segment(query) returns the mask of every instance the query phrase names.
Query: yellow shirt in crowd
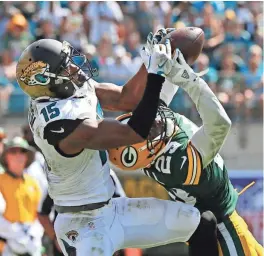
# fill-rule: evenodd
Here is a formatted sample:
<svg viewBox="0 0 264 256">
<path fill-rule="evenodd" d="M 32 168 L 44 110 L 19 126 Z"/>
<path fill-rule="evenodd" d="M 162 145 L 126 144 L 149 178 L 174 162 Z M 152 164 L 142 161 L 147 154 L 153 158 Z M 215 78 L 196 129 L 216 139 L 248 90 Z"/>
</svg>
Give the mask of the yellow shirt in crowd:
<svg viewBox="0 0 264 256">
<path fill-rule="evenodd" d="M 7 220 L 13 223 L 18 222 L 23 223 L 32 222 L 36 220 L 37 216 L 38 205 L 39 205 L 41 198 L 41 191 L 39 186 L 36 180 L 30 176 L 25 173 L 22 178 L 15 177 L 11 174 L 7 172 L 0 174 L 0 191 L 6 203 L 6 208 L 2 216 Z M 0 253 L 2 247 L 3 249 L 4 242 L 0 241 Z"/>
</svg>

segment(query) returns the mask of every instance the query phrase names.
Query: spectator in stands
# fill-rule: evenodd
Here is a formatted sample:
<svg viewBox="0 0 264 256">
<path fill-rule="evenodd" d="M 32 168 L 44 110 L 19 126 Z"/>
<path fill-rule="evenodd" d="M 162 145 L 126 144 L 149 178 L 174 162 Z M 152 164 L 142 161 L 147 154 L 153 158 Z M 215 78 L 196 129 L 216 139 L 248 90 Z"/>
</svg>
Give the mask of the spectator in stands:
<svg viewBox="0 0 264 256">
<path fill-rule="evenodd" d="M 108 34 L 104 34 L 101 39 L 99 44 L 97 48 L 98 53 L 99 57 L 99 64 L 101 65 L 105 65 L 106 63 L 107 58 L 111 57 L 113 53 L 113 45 L 111 41 L 111 39 Z"/>
<path fill-rule="evenodd" d="M 69 15 L 69 9 L 67 8 L 62 8 L 61 3 L 62 2 L 56 1 L 39 1 L 41 2 L 37 2 L 40 6 L 39 12 L 36 14 L 37 18 L 39 21 L 44 20 L 51 20 L 53 25 L 55 28 L 55 30 L 59 32 L 59 28 L 63 17 Z"/>
<path fill-rule="evenodd" d="M 244 60 L 246 57 L 246 53 L 248 48 L 252 43 L 250 38 L 251 38 L 250 34 L 249 32 L 244 30 L 244 28 L 243 23 L 239 22 L 237 19 L 233 19 L 231 22 L 230 20 L 229 29 L 226 33 L 225 38 L 225 43 L 231 43 L 236 46 L 234 48 L 234 53 L 237 54 L 239 54 Z"/>
<path fill-rule="evenodd" d="M 2 154 L 4 149 L 4 139 L 6 138 L 6 134 L 3 128 L 1 126 L 0 128 L 0 159 L 1 159 Z M 1 256 L 4 248 L 5 243 L 5 239 L 4 239 L 0 237 L 0 254 Z M 5 171 L 3 166 L 2 165 L 0 160 L 0 162 L 0 176 Z M 1 210 L 1 206 L 0 204 L 0 208 Z"/>
<path fill-rule="evenodd" d="M 263 70 L 262 49 L 257 45 L 252 45 L 249 51 L 249 56 L 248 63 L 246 69 L 243 73 L 246 89 L 244 93 L 245 100 L 246 104 L 246 117 L 249 121 L 253 115 L 252 111 L 258 107 L 258 105 L 261 106 L 263 97 Z M 257 114 L 260 117 L 262 113 L 261 112 Z"/>
<path fill-rule="evenodd" d="M 253 15 L 249 7 L 246 2 L 243 2 L 241 1 L 237 3 L 237 8 L 236 12 L 237 18 L 238 21 L 243 24 L 252 23 L 254 18 L 253 19 Z"/>
<path fill-rule="evenodd" d="M 155 31 L 161 27 L 170 27 L 170 23 L 171 7 L 168 1 L 154 1 L 153 4 L 152 8 L 151 6 L 151 11 L 154 15 L 154 19 L 153 30 Z"/>
<path fill-rule="evenodd" d="M 136 58 L 136 57 L 140 56 L 140 50 L 141 46 L 140 41 L 140 36 L 138 32 L 132 32 L 132 33 L 128 35 L 127 39 L 124 46 L 125 46 L 126 50 L 131 54 L 132 59 Z"/>
<path fill-rule="evenodd" d="M 0 73 L 0 116 L 5 113 L 8 107 L 8 100 L 13 90 L 12 85 L 17 85 L 15 72 L 16 68 L 16 63 L 22 52 L 31 42 L 34 39 L 28 31 L 28 22 L 22 14 L 17 13 L 12 16 L 7 25 L 7 30 L 1 39 L 0 44 L 0 56 L 1 60 Z"/>
<path fill-rule="evenodd" d="M 245 29 L 245 30 L 249 32 L 252 39 L 254 37 L 255 29 L 254 20 L 254 16 L 247 3 L 245 2 L 238 2 L 238 4 L 236 12 L 238 22 L 244 25 Z"/>
<path fill-rule="evenodd" d="M 39 26 L 37 30 L 36 31 L 36 40 L 38 40 L 48 38 L 53 39 L 60 40 L 59 35 L 55 33 L 55 26 L 53 24 L 52 20 L 51 20 L 47 18 L 47 19 L 40 20 L 38 26 Z"/>
<path fill-rule="evenodd" d="M 129 16 L 125 16 L 127 17 L 124 17 L 124 23 L 125 31 L 123 32 L 124 34 L 125 42 L 129 41 L 128 40 L 128 38 L 131 34 L 135 33 L 139 33 L 137 27 L 137 26 L 136 22 L 134 18 Z M 140 33 L 139 35 L 140 39 L 140 43 L 142 39 L 140 36 Z M 145 40 L 144 37 L 143 40 Z M 145 43 L 145 42 L 146 41 L 142 42 Z"/>
<path fill-rule="evenodd" d="M 198 58 L 196 62 L 195 61 L 194 70 L 197 72 L 199 72 L 209 69 L 207 73 L 203 76 L 203 78 L 208 84 L 212 90 L 213 91 L 216 93 L 217 89 L 216 85 L 218 78 L 218 74 L 215 68 L 213 67 L 211 67 L 209 68 L 209 59 L 207 55 L 202 53 Z"/>
<path fill-rule="evenodd" d="M 110 37 L 109 38 L 108 34 L 104 34 L 101 39 L 99 44 L 97 48 L 98 63 L 100 72 L 99 73 L 99 78 L 101 82 L 107 75 L 106 70 L 106 64 L 109 58 L 112 56 L 113 52 L 113 46 Z"/>
<path fill-rule="evenodd" d="M 11 94 L 12 93 L 14 88 L 11 82 L 5 77 L 5 73 L 3 68 L 0 66 L 0 118 L 7 114 L 8 107 L 9 101 Z M 0 60 L 0 65 L 1 65 L 1 61 Z"/>
<path fill-rule="evenodd" d="M 171 20 L 172 26 L 168 26 L 170 27 L 179 28 L 179 27 L 192 26 L 196 25 L 199 26 L 201 25 L 201 19 L 197 22 L 194 21 L 194 16 L 196 12 L 196 9 L 192 8 L 191 12 L 190 10 L 191 6 L 190 8 L 191 3 L 190 2 L 186 2 L 180 1 L 182 2 L 177 1 L 173 2 L 173 4 L 171 14 Z"/>
<path fill-rule="evenodd" d="M 131 66 L 132 64 L 130 55 L 128 55 L 125 49 L 122 45 L 118 45 L 114 47 L 113 56 L 112 58 L 108 58 L 108 60 L 105 67 L 105 73 L 106 77 L 101 77 L 105 80 L 107 80 L 112 83 L 122 86 L 133 74 L 131 71 Z"/>
<path fill-rule="evenodd" d="M 62 18 L 60 28 L 60 39 L 63 41 L 68 41 L 73 47 L 79 51 L 81 51 L 82 41 L 87 41 L 85 37 L 85 33 L 83 25 L 83 17 L 81 13 L 80 12 L 81 3 L 77 1 L 72 1 L 68 3 L 69 5 L 69 13 Z"/>
<path fill-rule="evenodd" d="M 139 49 L 149 31 L 155 31 L 157 26 L 161 25 L 171 27 L 180 28 L 186 26 L 198 26 L 204 30 L 206 39 L 203 52 L 209 57 L 211 70 L 204 77 L 211 81 L 211 88 L 216 90 L 221 100 L 226 102 L 226 106 L 237 106 L 237 110 L 242 104 L 260 109 L 263 88 L 259 86 L 255 89 L 250 88 L 253 79 L 258 80 L 261 86 L 260 75 L 252 71 L 253 66 L 257 63 L 257 58 L 249 57 L 248 52 L 251 45 L 257 45 L 263 48 L 263 3 L 255 1 L 251 2 L 229 2 L 223 1 L 199 2 L 172 2 L 168 1 L 156 2 L 74 2 L 49 2 L 45 1 L 31 2 L 24 4 L 17 2 L 1 2 L 0 13 L 0 115 L 9 107 L 11 111 L 17 111 L 17 104 L 8 104 L 8 100 L 16 98 L 20 91 L 16 88 L 15 71 L 16 60 L 19 51 L 27 45 L 26 41 L 32 41 L 32 33 L 37 39 L 46 38 L 64 39 L 69 41 L 76 47 L 85 52 L 94 67 L 98 68 L 99 76 L 94 78 L 100 82 L 106 75 L 109 64 L 113 65 L 113 51 L 116 45 L 124 46 L 127 52 L 131 54 L 130 72 L 136 72 L 141 64 Z M 186 108 L 185 114 L 193 114 L 188 98 L 179 90 L 177 94 L 177 109 Z M 246 92 L 243 84 L 234 83 L 234 77 L 239 77 L 239 73 L 243 72 L 247 89 Z M 208 62 L 203 54 L 194 67 L 197 71 Z M 215 89 L 213 80 L 218 77 L 219 85 Z M 229 68 L 223 68 L 222 62 L 228 63 Z M 126 62 L 122 59 L 120 65 L 125 66 Z M 93 53 L 87 52 L 87 44 Z M 262 67 L 262 62 L 258 66 L 259 71 Z M 226 73 L 235 73 L 229 77 Z M 39 24 L 39 28 L 35 28 L 36 24 Z M 24 101 L 19 99 L 15 102 Z"/>
<path fill-rule="evenodd" d="M 3 128 L 1 126 L 0 129 L 0 160 L 4 149 L 4 139 L 6 138 L 6 134 Z M 4 169 L 0 161 L 0 174 L 4 172 Z"/>
<path fill-rule="evenodd" d="M 239 118 L 244 115 L 244 99 L 243 95 L 244 89 L 244 82 L 241 73 L 236 72 L 236 67 L 232 56 L 228 55 L 224 55 L 222 59 L 220 72 L 219 73 L 219 79 L 217 84 L 218 88 L 217 87 L 218 92 L 217 96 L 225 108 L 231 119 L 235 118 L 235 116 Z M 236 111 L 233 112 L 235 106 Z"/>
<path fill-rule="evenodd" d="M 221 71 L 221 64 L 223 56 L 232 56 L 233 61 L 235 65 L 235 70 L 239 72 L 244 70 L 245 66 L 245 62 L 242 57 L 238 54 L 236 54 L 234 48 L 236 47 L 235 44 L 230 43 L 226 43 L 221 46 L 216 50 L 213 53 L 210 63 L 210 65 L 212 65 L 219 71 Z"/>
<path fill-rule="evenodd" d="M 137 28 L 139 32 L 142 39 L 148 38 L 147 37 L 148 33 L 153 30 L 154 22 L 154 17 L 153 13 L 150 12 L 150 8 L 151 2 L 145 1 L 139 1 L 137 10 L 134 14 L 134 17 L 137 24 Z"/>
<path fill-rule="evenodd" d="M 201 26 L 201 27 L 204 31 L 205 35 L 206 42 L 205 40 L 204 48 L 205 52 L 210 53 L 217 47 L 224 42 L 224 30 L 222 22 L 215 14 L 212 5 L 208 2 L 204 5 L 203 12 L 203 22 Z"/>
<path fill-rule="evenodd" d="M 90 22 L 89 38 L 89 42 L 93 44 L 98 45 L 102 37 L 106 32 L 109 37 L 112 44 L 116 44 L 118 41 L 118 26 L 123 20 L 123 14 L 119 4 L 114 1 L 104 1 L 106 2 L 100 1 L 102 2 L 92 2 L 87 6 L 86 11 L 86 19 Z"/>
<path fill-rule="evenodd" d="M 7 9 L 8 9 L 6 3 L 4 2 L 0 2 L 0 38 L 5 34 L 7 25 L 9 20 Z"/>
<path fill-rule="evenodd" d="M 262 49 L 257 45 L 252 45 L 249 50 L 249 54 L 248 63 L 246 69 L 243 73 L 247 89 L 248 88 L 253 88 L 258 87 L 258 86 L 261 81 L 261 80 L 263 73 L 263 66 L 262 53 Z"/>
<path fill-rule="evenodd" d="M 25 168 L 30 164 L 30 156 L 34 151 L 28 144 L 26 141 L 19 137 L 16 137 L 6 143 L 4 151 L 1 160 L 6 172 L 0 175 L 0 236 L 6 240 L 6 243 L 3 252 L 3 256 L 17 255 L 40 256 L 41 254 L 41 239 L 43 235 L 43 229 L 37 219 L 37 210 L 40 204 L 41 192 L 37 182 L 31 177 L 24 173 Z"/>
<path fill-rule="evenodd" d="M 33 37 L 32 36 L 28 31 L 28 23 L 25 17 L 21 14 L 15 14 L 10 20 L 7 25 L 7 30 L 5 34 L 3 35 L 1 45 L 2 49 L 2 57 L 3 65 L 7 66 L 11 64 L 12 62 L 17 61 L 21 54 L 24 49 L 33 41 Z"/>
</svg>

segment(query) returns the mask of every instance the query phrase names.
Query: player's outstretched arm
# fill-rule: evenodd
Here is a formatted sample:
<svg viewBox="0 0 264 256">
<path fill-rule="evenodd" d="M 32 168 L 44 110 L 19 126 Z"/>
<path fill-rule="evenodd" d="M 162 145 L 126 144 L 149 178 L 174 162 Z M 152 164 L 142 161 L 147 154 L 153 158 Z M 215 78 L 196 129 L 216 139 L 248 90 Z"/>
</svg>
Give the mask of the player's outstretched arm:
<svg viewBox="0 0 264 256">
<path fill-rule="evenodd" d="M 165 45 L 156 45 L 154 50 L 150 57 L 148 71 L 147 85 L 142 99 L 134 111 L 132 116 L 127 124 L 123 124 L 116 120 L 106 119 L 102 120 L 95 120 L 87 119 L 79 121 L 78 125 L 70 129 L 70 133 L 65 136 L 62 134 L 68 127 L 62 127 L 63 123 L 60 122 L 60 126 L 59 131 L 63 131 L 59 133 L 61 138 L 58 142 L 58 133 L 52 133 L 58 129 L 58 128 L 54 130 L 54 124 L 50 123 L 45 127 L 44 136 L 51 145 L 58 146 L 65 154 L 74 154 L 80 152 L 83 148 L 98 149 L 106 149 L 138 143 L 146 139 L 149 133 L 156 116 L 161 89 L 165 78 L 164 72 L 163 70 L 166 62 L 171 59 L 171 53 L 170 42 L 168 39 Z"/>
<path fill-rule="evenodd" d="M 203 122 L 203 124 L 195 134 L 191 137 L 191 142 L 200 153 L 202 158 L 203 167 L 206 167 L 212 160 L 219 151 L 223 144 L 231 127 L 231 121 L 220 102 L 204 80 L 197 76 L 185 61 L 183 56 L 179 50 L 177 50 L 173 61 L 174 65 L 170 74 L 168 77 L 173 83 L 178 85 L 186 91 L 195 104 L 198 111 Z"/>
<path fill-rule="evenodd" d="M 148 72 L 144 65 L 142 65 L 136 74 L 123 86 L 118 86 L 114 84 L 110 83 L 96 83 L 95 86 L 96 94 L 99 100 L 101 105 L 104 110 L 129 112 L 134 110 L 142 98 L 146 85 Z"/>
<path fill-rule="evenodd" d="M 111 119 L 95 120 L 86 119 L 80 123 L 76 129 L 68 136 L 59 143 L 60 149 L 67 154 L 73 154 L 79 152 L 84 148 L 97 149 L 106 149 L 128 145 L 141 142 L 146 139 L 156 115 L 158 106 L 159 96 L 164 80 L 164 77 L 154 74 L 149 74 L 146 91 L 141 102 L 135 110 L 132 117 L 127 124 L 123 124 L 116 120 Z"/>
</svg>

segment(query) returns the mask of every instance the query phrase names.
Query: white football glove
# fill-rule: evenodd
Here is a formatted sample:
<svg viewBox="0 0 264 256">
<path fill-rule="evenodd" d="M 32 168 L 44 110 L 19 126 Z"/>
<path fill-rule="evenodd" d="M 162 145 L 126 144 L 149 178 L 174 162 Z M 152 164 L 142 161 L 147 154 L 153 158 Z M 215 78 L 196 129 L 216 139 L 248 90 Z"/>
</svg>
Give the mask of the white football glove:
<svg viewBox="0 0 264 256">
<path fill-rule="evenodd" d="M 152 73 L 160 75 L 164 77 L 171 71 L 172 66 L 171 51 L 171 47 L 170 40 L 166 39 L 164 44 L 153 44 L 152 48 L 150 50 L 146 47 L 143 47 L 140 53 L 143 60 L 147 69 L 148 73 Z"/>
<path fill-rule="evenodd" d="M 177 29 L 171 28 L 159 28 L 153 36 L 153 33 L 151 32 L 149 33 L 147 37 L 147 41 L 146 46 L 150 52 L 153 47 L 154 44 L 159 44 L 162 40 L 164 38 L 168 35 L 167 34 Z"/>
<path fill-rule="evenodd" d="M 155 34 L 154 34 L 151 32 L 148 34 L 147 39 L 145 46 L 146 50 L 147 50 L 148 54 L 151 54 L 155 44 L 159 44 L 162 40 L 167 34 L 167 29 L 170 33 L 172 30 L 172 29 L 159 28 L 161 29 L 157 30 Z M 143 60 L 145 66 L 147 67 L 148 65 L 148 59 L 146 56 L 145 58 L 141 56 Z"/>
<path fill-rule="evenodd" d="M 176 84 L 181 87 L 183 87 L 189 83 L 195 83 L 198 81 L 200 74 L 196 74 L 193 70 L 186 62 L 183 56 L 183 55 L 179 49 L 176 49 L 173 58 L 171 62 L 172 67 L 170 71 L 167 75 L 166 79 L 171 82 L 171 83 Z"/>
</svg>

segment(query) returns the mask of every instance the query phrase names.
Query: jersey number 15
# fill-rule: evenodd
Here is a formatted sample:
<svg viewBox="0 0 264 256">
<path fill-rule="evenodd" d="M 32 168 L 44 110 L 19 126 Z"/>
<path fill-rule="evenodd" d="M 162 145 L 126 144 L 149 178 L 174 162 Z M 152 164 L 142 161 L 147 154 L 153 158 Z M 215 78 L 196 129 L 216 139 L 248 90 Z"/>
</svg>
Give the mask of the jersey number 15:
<svg viewBox="0 0 264 256">
<path fill-rule="evenodd" d="M 54 102 L 50 104 L 49 105 L 42 109 L 40 113 L 42 114 L 46 122 L 47 122 L 52 119 L 55 118 L 60 115 L 60 111 L 59 108 L 58 108 L 54 106 L 58 103 L 56 102 Z"/>
</svg>

